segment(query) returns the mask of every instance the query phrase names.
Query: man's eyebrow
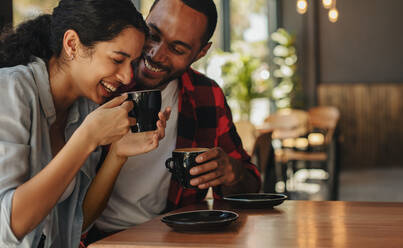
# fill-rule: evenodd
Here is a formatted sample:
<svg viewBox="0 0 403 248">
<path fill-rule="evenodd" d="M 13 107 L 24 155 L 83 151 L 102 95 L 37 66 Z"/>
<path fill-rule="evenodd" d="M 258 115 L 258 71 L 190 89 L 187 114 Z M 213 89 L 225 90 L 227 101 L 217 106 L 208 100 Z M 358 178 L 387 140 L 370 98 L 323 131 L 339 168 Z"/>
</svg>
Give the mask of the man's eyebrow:
<svg viewBox="0 0 403 248">
<path fill-rule="evenodd" d="M 132 57 L 128 54 L 124 52 L 120 51 L 113 51 L 113 52 L 124 56 L 129 58 Z"/>
<path fill-rule="evenodd" d="M 184 42 L 177 40 L 176 39 L 173 43 L 178 45 L 182 45 L 183 46 L 189 50 L 192 50 L 192 47 L 188 44 Z"/>
<path fill-rule="evenodd" d="M 174 45 L 179 45 L 183 46 L 189 50 L 192 50 L 192 46 L 182 41 L 178 40 L 174 40 L 172 43 L 176 44 Z M 148 26 L 152 29 L 159 34 L 161 34 L 162 33 L 160 29 L 154 24 L 153 23 L 149 23 Z"/>
</svg>

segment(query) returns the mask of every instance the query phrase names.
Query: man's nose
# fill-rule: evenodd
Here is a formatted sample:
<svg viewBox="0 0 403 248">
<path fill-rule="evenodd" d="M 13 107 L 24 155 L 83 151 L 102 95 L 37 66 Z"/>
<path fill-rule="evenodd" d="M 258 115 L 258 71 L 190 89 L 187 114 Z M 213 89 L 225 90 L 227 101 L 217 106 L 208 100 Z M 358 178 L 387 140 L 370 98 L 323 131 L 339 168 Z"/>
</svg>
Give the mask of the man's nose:
<svg viewBox="0 0 403 248">
<path fill-rule="evenodd" d="M 152 60 L 153 62 L 160 63 L 164 63 L 166 60 L 167 54 L 166 47 L 162 42 L 160 43 L 151 45 L 149 48 L 149 50 L 148 54 Z"/>
<path fill-rule="evenodd" d="M 125 85 L 127 85 L 131 83 L 132 78 L 133 74 L 132 67 L 131 63 L 127 63 L 129 64 L 124 66 L 118 71 L 117 77 L 120 82 Z"/>
</svg>

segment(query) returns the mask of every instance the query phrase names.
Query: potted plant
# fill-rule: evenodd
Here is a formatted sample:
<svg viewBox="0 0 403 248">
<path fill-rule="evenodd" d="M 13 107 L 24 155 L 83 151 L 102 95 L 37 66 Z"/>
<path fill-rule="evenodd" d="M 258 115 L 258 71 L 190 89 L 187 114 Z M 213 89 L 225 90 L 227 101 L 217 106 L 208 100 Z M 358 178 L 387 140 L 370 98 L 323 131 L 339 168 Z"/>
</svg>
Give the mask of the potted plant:
<svg viewBox="0 0 403 248">
<path fill-rule="evenodd" d="M 249 121 L 251 112 L 251 104 L 254 99 L 261 98 L 269 98 L 272 88 L 272 81 L 270 77 L 270 73 L 268 69 L 268 65 L 260 60 L 261 59 L 255 57 L 241 49 L 240 49 L 232 53 L 221 53 L 225 57 L 225 61 L 221 66 L 223 81 L 224 81 L 223 88 L 226 97 L 235 104 L 240 116 L 240 119 Z"/>
</svg>

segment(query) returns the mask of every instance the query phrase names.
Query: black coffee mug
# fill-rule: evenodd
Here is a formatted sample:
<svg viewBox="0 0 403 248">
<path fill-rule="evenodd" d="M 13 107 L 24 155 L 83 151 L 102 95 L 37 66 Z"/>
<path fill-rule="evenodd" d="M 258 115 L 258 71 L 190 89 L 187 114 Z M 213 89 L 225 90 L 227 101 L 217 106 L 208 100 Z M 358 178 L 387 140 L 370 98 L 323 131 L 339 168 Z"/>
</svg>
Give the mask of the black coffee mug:
<svg viewBox="0 0 403 248">
<path fill-rule="evenodd" d="M 208 148 L 181 148 L 175 149 L 172 153 L 172 157 L 166 160 L 165 164 L 167 169 L 171 172 L 174 179 L 178 182 L 185 188 L 198 188 L 190 184 L 190 180 L 201 175 L 195 175 L 197 176 L 190 175 L 190 169 L 198 165 L 200 165 L 194 160 L 198 155 L 203 153 L 209 150 Z"/>
<path fill-rule="evenodd" d="M 159 118 L 158 114 L 161 108 L 161 91 L 158 89 L 149 90 L 137 91 L 128 92 L 128 100 L 132 101 L 134 105 L 133 109 L 129 112 L 129 116 L 136 118 L 136 125 L 131 127 L 132 132 L 142 132 L 156 130 L 157 128 L 156 124 Z"/>
</svg>

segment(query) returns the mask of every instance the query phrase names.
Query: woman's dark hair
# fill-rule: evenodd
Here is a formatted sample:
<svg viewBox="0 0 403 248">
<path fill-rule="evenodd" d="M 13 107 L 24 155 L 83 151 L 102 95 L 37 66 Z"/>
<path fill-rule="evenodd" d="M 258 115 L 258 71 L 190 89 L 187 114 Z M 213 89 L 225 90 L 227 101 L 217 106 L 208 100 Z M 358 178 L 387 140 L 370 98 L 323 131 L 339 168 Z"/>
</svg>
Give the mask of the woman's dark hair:
<svg viewBox="0 0 403 248">
<path fill-rule="evenodd" d="M 63 46 L 63 37 L 65 32 L 69 29 L 75 30 L 78 34 L 81 42 L 86 48 L 91 48 L 98 42 L 113 40 L 123 29 L 133 26 L 147 35 L 148 29 L 141 15 L 130 0 L 61 0 L 56 8 L 54 8 L 52 15 L 42 15 L 32 20 L 23 23 L 18 26 L 16 30 L 11 30 L 1 35 L 0 42 L 0 67 L 9 67 L 22 64 L 25 65 L 34 60 L 34 56 L 47 60 L 54 55 L 60 57 Z"/>
</svg>

